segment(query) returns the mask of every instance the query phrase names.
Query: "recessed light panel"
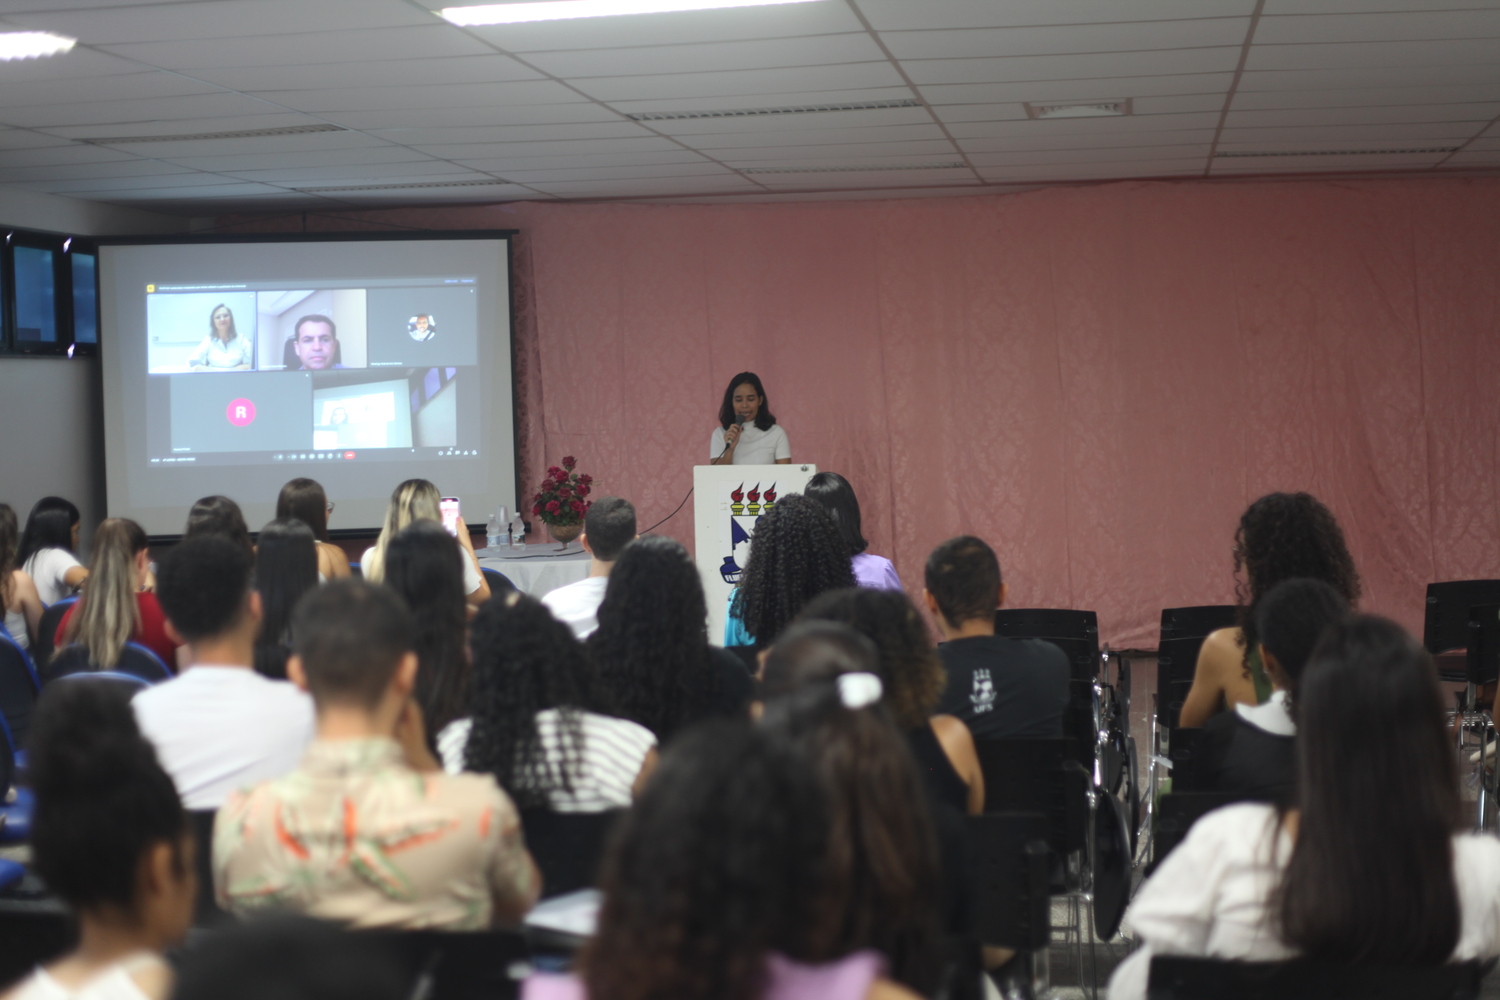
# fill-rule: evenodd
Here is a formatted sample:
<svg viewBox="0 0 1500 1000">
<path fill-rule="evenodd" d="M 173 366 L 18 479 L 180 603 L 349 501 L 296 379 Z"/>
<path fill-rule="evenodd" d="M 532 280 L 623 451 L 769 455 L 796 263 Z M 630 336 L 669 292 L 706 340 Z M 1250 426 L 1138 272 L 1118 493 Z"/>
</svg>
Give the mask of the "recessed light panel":
<svg viewBox="0 0 1500 1000">
<path fill-rule="evenodd" d="M 451 23 L 462 26 L 478 26 L 610 16 L 762 6 L 827 1 L 823 0 L 543 0 L 539 2 L 508 3 L 444 8 L 436 12 Z"/>
<path fill-rule="evenodd" d="M 76 39 L 48 32 L 28 31 L 0 33 L 0 61 L 7 61 L 42 58 L 70 51 L 76 45 Z"/>
<path fill-rule="evenodd" d="M 1032 119 L 1051 119 L 1124 116 L 1132 113 L 1132 103 L 1130 99 L 1123 100 L 1058 104 L 1040 104 L 1028 102 L 1024 104 L 1028 117 Z"/>
</svg>

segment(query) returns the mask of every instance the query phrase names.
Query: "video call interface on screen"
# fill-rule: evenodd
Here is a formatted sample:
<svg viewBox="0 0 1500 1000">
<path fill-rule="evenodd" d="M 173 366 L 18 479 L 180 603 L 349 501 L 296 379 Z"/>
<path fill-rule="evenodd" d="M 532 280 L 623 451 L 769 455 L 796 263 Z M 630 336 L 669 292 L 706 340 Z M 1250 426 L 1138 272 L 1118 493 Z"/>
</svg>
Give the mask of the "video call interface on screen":
<svg viewBox="0 0 1500 1000">
<path fill-rule="evenodd" d="M 418 454 L 478 457 L 478 440 L 465 440 L 463 412 L 473 412 L 481 388 L 476 277 L 460 276 L 317 281 L 300 283 L 148 284 L 144 287 L 149 407 L 165 418 L 149 421 L 149 464 L 243 464 L 397 458 Z"/>
</svg>

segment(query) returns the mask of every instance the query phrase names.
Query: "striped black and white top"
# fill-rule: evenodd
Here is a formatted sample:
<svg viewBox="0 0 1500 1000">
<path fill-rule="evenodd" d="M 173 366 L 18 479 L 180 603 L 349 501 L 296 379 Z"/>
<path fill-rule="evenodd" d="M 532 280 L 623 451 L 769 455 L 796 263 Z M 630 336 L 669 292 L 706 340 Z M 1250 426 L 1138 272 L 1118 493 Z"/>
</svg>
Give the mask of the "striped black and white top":
<svg viewBox="0 0 1500 1000">
<path fill-rule="evenodd" d="M 649 751 L 656 746 L 656 738 L 648 729 L 630 721 L 580 710 L 578 716 L 582 739 L 578 772 L 571 792 L 558 787 L 549 793 L 549 807 L 556 812 L 595 812 L 631 806 L 633 786 Z M 457 773 L 463 772 L 465 752 L 473 721 L 466 718 L 451 723 L 442 730 L 436 740 L 445 771 Z M 537 712 L 536 721 L 541 746 L 550 763 L 560 761 L 562 754 L 560 713 L 555 708 Z"/>
</svg>

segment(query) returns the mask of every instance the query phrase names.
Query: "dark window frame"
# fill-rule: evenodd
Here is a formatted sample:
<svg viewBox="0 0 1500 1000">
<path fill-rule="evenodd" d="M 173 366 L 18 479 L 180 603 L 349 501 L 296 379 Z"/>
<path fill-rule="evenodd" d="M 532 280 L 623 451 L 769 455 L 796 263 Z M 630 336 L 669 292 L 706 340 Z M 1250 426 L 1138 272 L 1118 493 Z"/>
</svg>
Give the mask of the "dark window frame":
<svg viewBox="0 0 1500 1000">
<path fill-rule="evenodd" d="M 98 343 L 79 343 L 75 342 L 74 309 L 73 254 L 87 254 L 95 257 L 94 279 L 95 327 L 100 337 L 97 243 L 94 239 L 17 228 L 3 227 L 4 241 L 0 253 L 0 356 L 43 357 L 97 356 Z M 15 255 L 16 247 L 51 250 L 53 254 L 54 321 L 55 341 L 21 341 L 18 336 L 17 294 Z"/>
</svg>

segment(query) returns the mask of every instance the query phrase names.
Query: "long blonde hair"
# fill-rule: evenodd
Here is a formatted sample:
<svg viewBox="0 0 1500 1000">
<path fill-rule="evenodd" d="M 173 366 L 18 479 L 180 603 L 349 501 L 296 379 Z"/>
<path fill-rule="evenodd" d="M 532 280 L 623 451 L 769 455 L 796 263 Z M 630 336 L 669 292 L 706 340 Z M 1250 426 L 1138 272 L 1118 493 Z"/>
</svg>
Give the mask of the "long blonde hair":
<svg viewBox="0 0 1500 1000">
<path fill-rule="evenodd" d="M 426 479 L 411 479 L 401 483 L 392 494 L 381 532 L 373 549 L 360 567 L 362 578 L 375 583 L 383 582 L 384 560 L 388 544 L 395 535 L 415 521 L 441 521 L 440 494 L 436 486 Z"/>
<path fill-rule="evenodd" d="M 145 531 L 133 520 L 110 518 L 101 523 L 94 536 L 93 553 L 85 594 L 69 621 L 60 650 L 70 644 L 81 643 L 88 648 L 91 668 L 108 671 L 116 666 L 126 643 L 141 629 L 142 623 L 137 598 L 136 555 L 147 548 L 148 540 Z"/>
</svg>

